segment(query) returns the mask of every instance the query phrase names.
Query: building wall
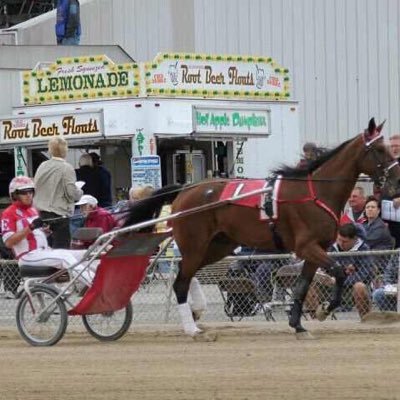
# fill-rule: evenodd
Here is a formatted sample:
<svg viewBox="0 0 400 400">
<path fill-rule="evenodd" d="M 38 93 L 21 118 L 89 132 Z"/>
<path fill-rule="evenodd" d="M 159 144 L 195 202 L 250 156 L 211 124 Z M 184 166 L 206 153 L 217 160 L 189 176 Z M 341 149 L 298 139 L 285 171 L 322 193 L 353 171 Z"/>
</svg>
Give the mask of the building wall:
<svg viewBox="0 0 400 400">
<path fill-rule="evenodd" d="M 257 54 L 270 55 L 293 73 L 294 97 L 299 100 L 301 108 L 301 132 L 303 141 L 314 140 L 325 145 L 332 145 L 354 135 L 367 126 L 368 119 L 374 115 L 378 120 L 388 119 L 387 134 L 400 130 L 399 97 L 399 24 L 400 2 L 387 0 L 226 0 L 215 2 L 211 0 L 195 0 L 195 47 L 198 52 Z"/>
<path fill-rule="evenodd" d="M 19 91 L 15 88 L 19 88 L 19 72 L 11 70 L 0 70 L 0 115 L 11 115 L 11 110 L 12 104 L 17 104 L 20 100 L 20 96 Z"/>
<path fill-rule="evenodd" d="M 119 44 L 137 61 L 151 60 L 159 51 L 188 51 L 193 52 L 268 55 L 291 71 L 294 85 L 293 98 L 300 101 L 301 110 L 300 127 L 302 142 L 313 140 L 325 146 L 334 145 L 356 134 L 366 127 L 369 118 L 375 116 L 377 120 L 388 119 L 386 133 L 400 132 L 399 87 L 399 50 L 400 2 L 395 0 L 176 0 L 81 0 L 81 8 L 83 32 L 82 44 Z M 54 44 L 54 11 L 46 18 L 41 15 L 39 26 L 33 19 L 19 28 L 18 44 Z"/>
</svg>

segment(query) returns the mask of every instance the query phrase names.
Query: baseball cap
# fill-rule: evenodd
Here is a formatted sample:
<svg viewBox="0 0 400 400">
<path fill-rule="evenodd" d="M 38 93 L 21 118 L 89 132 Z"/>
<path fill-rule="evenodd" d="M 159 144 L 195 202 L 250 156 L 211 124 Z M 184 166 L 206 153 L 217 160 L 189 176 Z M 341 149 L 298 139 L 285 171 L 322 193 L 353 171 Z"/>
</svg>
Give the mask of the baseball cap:
<svg viewBox="0 0 400 400">
<path fill-rule="evenodd" d="M 77 206 L 88 204 L 94 206 L 96 206 L 98 203 L 98 201 L 94 196 L 90 195 L 83 195 L 77 203 L 74 204 Z"/>
</svg>

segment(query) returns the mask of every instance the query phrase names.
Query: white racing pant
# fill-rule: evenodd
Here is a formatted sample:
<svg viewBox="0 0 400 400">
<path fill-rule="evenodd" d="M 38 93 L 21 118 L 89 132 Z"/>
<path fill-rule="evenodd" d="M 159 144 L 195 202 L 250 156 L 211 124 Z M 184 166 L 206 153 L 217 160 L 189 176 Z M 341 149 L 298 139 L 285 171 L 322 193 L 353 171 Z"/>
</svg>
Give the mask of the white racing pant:
<svg viewBox="0 0 400 400">
<path fill-rule="evenodd" d="M 40 266 L 49 266 L 62 269 L 66 269 L 77 263 L 82 257 L 86 250 L 53 249 L 36 249 L 22 256 L 19 260 L 19 265 Z M 84 270 L 78 279 L 82 284 L 87 286 L 91 284 L 98 264 L 96 260 L 87 268 L 85 262 L 77 265 L 68 272 L 74 276 L 78 275 L 83 270 Z"/>
</svg>

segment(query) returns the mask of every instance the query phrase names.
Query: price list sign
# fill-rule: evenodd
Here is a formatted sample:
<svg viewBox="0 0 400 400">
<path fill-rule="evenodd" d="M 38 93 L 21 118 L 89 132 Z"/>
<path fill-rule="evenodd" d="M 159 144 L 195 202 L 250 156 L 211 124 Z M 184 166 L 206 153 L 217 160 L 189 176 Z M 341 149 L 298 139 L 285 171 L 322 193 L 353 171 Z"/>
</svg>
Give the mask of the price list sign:
<svg viewBox="0 0 400 400">
<path fill-rule="evenodd" d="M 161 168 L 160 157 L 156 155 L 151 155 L 147 156 L 139 156 L 131 158 L 131 167 L 132 187 L 145 186 L 149 185 L 157 189 L 161 187 Z"/>
</svg>

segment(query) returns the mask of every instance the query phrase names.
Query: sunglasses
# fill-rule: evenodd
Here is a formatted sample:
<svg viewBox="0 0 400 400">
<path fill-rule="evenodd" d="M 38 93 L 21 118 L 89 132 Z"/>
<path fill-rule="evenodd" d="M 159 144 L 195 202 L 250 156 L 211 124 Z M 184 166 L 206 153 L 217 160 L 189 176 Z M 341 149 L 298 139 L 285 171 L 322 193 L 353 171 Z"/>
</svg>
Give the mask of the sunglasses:
<svg viewBox="0 0 400 400">
<path fill-rule="evenodd" d="M 16 194 L 21 195 L 32 194 L 34 193 L 34 189 L 21 189 L 23 190 L 18 190 L 17 189 Z"/>
</svg>

